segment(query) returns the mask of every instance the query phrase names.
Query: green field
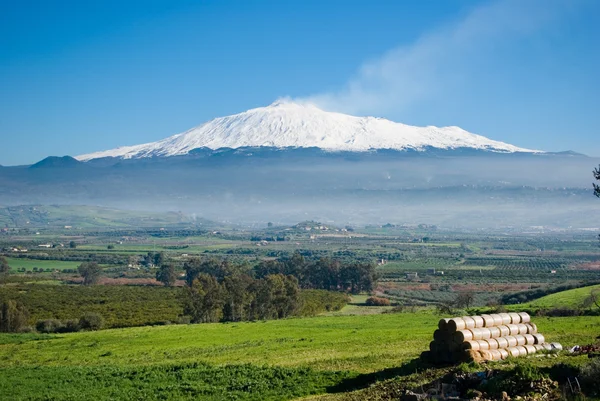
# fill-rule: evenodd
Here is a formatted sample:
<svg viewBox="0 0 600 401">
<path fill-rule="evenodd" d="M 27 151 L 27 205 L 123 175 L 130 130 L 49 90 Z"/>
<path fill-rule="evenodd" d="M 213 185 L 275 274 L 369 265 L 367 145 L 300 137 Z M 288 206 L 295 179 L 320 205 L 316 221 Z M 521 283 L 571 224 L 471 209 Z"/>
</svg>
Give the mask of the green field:
<svg viewBox="0 0 600 401">
<path fill-rule="evenodd" d="M 146 327 L 66 334 L 40 338 L 29 335 L 0 335 L 0 399 L 85 399 L 74 390 L 89 388 L 95 399 L 124 399 L 136 394 L 139 399 L 176 399 L 168 395 L 186 394 L 202 400 L 230 399 L 290 399 L 307 394 L 344 391 L 352 388 L 352 380 L 387 378 L 395 369 L 407 364 L 427 348 L 439 317 L 429 312 L 359 316 L 320 317 L 249 323 L 188 325 Z M 541 332 L 551 341 L 559 341 L 565 346 L 592 343 L 600 330 L 600 317 L 571 317 L 567 318 L 534 318 Z M 256 392 L 228 392 L 228 385 L 218 377 L 231 377 L 234 383 L 256 383 Z M 291 383 L 304 383 L 303 388 L 311 390 L 303 393 Z M 582 357 L 564 357 L 575 363 Z M 544 359 L 538 363 L 557 362 Z M 273 367 L 286 369 L 274 372 Z M 118 385 L 108 385 L 114 379 Z"/>
<path fill-rule="evenodd" d="M 594 286 L 588 286 L 560 292 L 548 295 L 529 303 L 530 306 L 537 308 L 569 307 L 576 308 L 581 307 L 584 301 L 590 294 L 592 290 L 600 290 L 600 285 L 596 285 Z"/>
<path fill-rule="evenodd" d="M 76 270 L 81 263 L 81 262 L 68 261 L 50 260 L 38 260 L 32 259 L 20 258 L 6 257 L 8 263 L 12 270 L 16 272 L 19 269 L 23 268 L 27 271 L 33 271 L 33 268 L 42 269 L 45 271 L 46 269 L 57 270 L 72 269 Z"/>
</svg>

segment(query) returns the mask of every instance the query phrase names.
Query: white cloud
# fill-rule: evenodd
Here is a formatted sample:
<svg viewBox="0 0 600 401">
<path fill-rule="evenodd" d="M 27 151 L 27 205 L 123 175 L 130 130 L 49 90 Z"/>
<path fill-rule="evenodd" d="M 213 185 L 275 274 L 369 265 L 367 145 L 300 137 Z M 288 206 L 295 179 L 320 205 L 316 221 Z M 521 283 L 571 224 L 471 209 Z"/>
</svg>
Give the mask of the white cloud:
<svg viewBox="0 0 600 401">
<path fill-rule="evenodd" d="M 364 63 L 344 87 L 337 91 L 318 94 L 299 100 L 313 103 L 327 110 L 338 111 L 356 115 L 384 115 L 390 112 L 398 112 L 412 105 L 436 96 L 448 95 L 449 89 L 462 80 L 468 79 L 470 69 L 476 64 L 477 57 L 483 53 L 490 54 L 496 46 L 503 46 L 517 40 L 523 40 L 545 28 L 551 26 L 552 22 L 575 6 L 575 2 L 558 0 L 500 0 L 487 3 L 471 10 L 464 18 L 420 37 L 415 43 L 390 50 L 379 58 Z"/>
</svg>

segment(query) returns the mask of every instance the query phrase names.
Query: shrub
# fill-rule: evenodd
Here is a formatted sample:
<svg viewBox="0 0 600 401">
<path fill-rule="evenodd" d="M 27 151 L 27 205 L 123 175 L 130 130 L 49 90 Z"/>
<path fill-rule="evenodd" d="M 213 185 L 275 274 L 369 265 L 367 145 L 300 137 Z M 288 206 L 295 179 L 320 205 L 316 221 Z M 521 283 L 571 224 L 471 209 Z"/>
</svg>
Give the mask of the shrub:
<svg viewBox="0 0 600 401">
<path fill-rule="evenodd" d="M 20 303 L 13 300 L 4 301 L 0 306 L 0 332 L 19 332 L 26 326 L 29 314 L 26 308 Z"/>
<path fill-rule="evenodd" d="M 580 370 L 581 374 L 581 378 L 583 383 L 589 391 L 593 391 L 596 395 L 600 394 L 600 382 L 597 380 L 600 376 L 600 358 L 594 358 L 593 360 L 586 364 L 582 366 Z"/>
<path fill-rule="evenodd" d="M 99 330 L 103 327 L 104 323 L 104 319 L 98 313 L 90 312 L 86 312 L 79 320 L 79 327 L 83 330 Z"/>
<path fill-rule="evenodd" d="M 59 332 L 62 327 L 63 327 L 63 323 L 60 320 L 56 319 L 43 319 L 45 320 L 41 320 L 36 323 L 36 330 L 41 333 L 54 333 Z"/>
<path fill-rule="evenodd" d="M 560 317 L 577 316 L 581 315 L 582 311 L 578 309 L 569 308 L 563 307 L 557 307 L 550 309 L 541 309 L 537 311 L 536 316 Z"/>
<path fill-rule="evenodd" d="M 389 299 L 380 297 L 370 297 L 365 301 L 366 305 L 371 306 L 387 306 L 391 305 L 391 303 Z"/>
</svg>

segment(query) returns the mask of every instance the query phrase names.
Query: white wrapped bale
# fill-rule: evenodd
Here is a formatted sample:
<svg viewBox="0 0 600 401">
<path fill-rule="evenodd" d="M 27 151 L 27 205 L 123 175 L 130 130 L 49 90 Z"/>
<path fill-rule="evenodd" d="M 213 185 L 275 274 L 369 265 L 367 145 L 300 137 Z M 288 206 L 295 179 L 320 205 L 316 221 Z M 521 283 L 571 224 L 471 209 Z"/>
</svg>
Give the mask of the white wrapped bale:
<svg viewBox="0 0 600 401">
<path fill-rule="evenodd" d="M 526 344 L 531 345 L 535 344 L 535 340 L 536 341 L 534 336 L 530 334 L 526 334 L 522 336 L 525 337 L 526 341 Z"/>
<path fill-rule="evenodd" d="M 511 324 L 517 324 L 521 323 L 521 316 L 517 313 L 512 312 L 508 314 L 511 318 Z"/>
<path fill-rule="evenodd" d="M 518 335 L 519 333 L 519 328 L 517 324 L 509 324 L 511 325 L 507 325 L 507 326 L 509 330 L 509 334 L 512 336 Z"/>
<path fill-rule="evenodd" d="M 498 314 L 493 314 L 489 315 L 491 316 L 494 322 L 494 325 L 492 326 L 499 326 L 503 324 L 503 320 L 501 316 Z"/>
<path fill-rule="evenodd" d="M 512 324 L 512 320 L 509 314 L 507 313 L 500 313 L 499 315 L 502 319 L 502 325 Z"/>
<path fill-rule="evenodd" d="M 526 344 L 527 342 L 524 336 L 522 335 L 517 335 L 513 337 L 517 340 L 517 346 L 522 346 Z"/>
<path fill-rule="evenodd" d="M 535 349 L 534 345 L 530 345 L 528 344 L 529 345 L 524 345 L 525 350 L 526 348 L 527 354 L 528 355 L 529 355 L 533 354 L 537 352 L 536 347 Z"/>
<path fill-rule="evenodd" d="M 537 333 L 532 335 L 533 336 L 535 340 L 534 344 L 543 344 L 545 341 L 545 337 L 541 334 Z"/>
<path fill-rule="evenodd" d="M 499 328 L 497 327 L 491 327 L 487 329 L 490 331 L 491 337 L 492 338 L 496 338 L 501 337 L 501 332 Z"/>
<path fill-rule="evenodd" d="M 492 337 L 492 334 L 490 328 L 486 327 L 480 329 L 481 333 L 482 340 L 483 339 L 487 339 Z"/>
<path fill-rule="evenodd" d="M 502 337 L 500 337 L 495 339 L 498 344 L 498 348 L 501 349 L 510 347 L 509 346 L 509 344 L 506 338 Z"/>
<path fill-rule="evenodd" d="M 508 336 L 504 338 L 507 340 L 509 348 L 510 347 L 516 347 L 518 344 L 518 342 L 515 336 Z"/>
<path fill-rule="evenodd" d="M 520 312 L 518 313 L 521 318 L 521 323 L 529 323 L 531 319 L 529 314 L 525 312 Z"/>
<path fill-rule="evenodd" d="M 510 331 L 509 327 L 505 325 L 500 325 L 502 326 L 498 326 L 498 330 L 500 331 L 500 337 L 505 337 L 510 335 Z"/>
<path fill-rule="evenodd" d="M 466 325 L 465 321 L 461 318 L 460 317 L 456 317 L 449 320 L 447 324 L 447 327 L 449 331 L 454 332 L 466 329 Z"/>
<path fill-rule="evenodd" d="M 481 316 L 472 316 L 470 317 L 474 320 L 475 326 L 475 328 L 480 328 L 484 327 L 484 321 Z"/>
<path fill-rule="evenodd" d="M 494 319 L 490 316 L 492 315 L 482 314 L 481 317 L 483 319 L 484 323 L 484 327 L 493 327 L 494 325 Z"/>
<path fill-rule="evenodd" d="M 517 357 L 521 356 L 521 352 L 519 348 L 515 346 L 516 347 L 510 347 L 505 350 L 509 353 L 509 356 L 513 357 Z"/>
<path fill-rule="evenodd" d="M 466 341 L 469 341 L 474 339 L 472 330 L 461 330 L 454 333 L 453 337 L 453 341 L 458 344 L 460 344 Z"/>
<path fill-rule="evenodd" d="M 523 335 L 528 334 L 529 330 L 529 328 L 526 324 L 522 324 L 522 323 L 517 325 L 519 333 L 517 334 Z"/>
<path fill-rule="evenodd" d="M 469 316 L 463 316 L 462 318 L 465 323 L 465 327 L 466 329 L 470 329 L 475 328 L 475 322 L 473 318 Z"/>
<path fill-rule="evenodd" d="M 499 344 L 497 340 L 493 338 L 489 338 L 491 339 L 483 340 L 486 341 L 488 344 L 488 349 L 493 350 L 495 350 L 499 348 Z"/>
</svg>

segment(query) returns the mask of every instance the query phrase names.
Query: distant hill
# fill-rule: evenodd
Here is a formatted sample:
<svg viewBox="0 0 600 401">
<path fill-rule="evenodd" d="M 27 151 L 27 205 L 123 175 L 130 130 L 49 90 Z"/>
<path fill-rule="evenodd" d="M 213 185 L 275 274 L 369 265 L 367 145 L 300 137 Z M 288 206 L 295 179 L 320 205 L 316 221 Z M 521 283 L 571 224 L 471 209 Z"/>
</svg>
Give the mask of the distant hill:
<svg viewBox="0 0 600 401">
<path fill-rule="evenodd" d="M 600 289 L 600 285 L 583 287 L 565 291 L 563 291 L 545 296 L 529 303 L 532 307 L 541 308 L 568 307 L 580 307 L 585 299 L 589 296 L 592 290 L 596 289 Z"/>
<path fill-rule="evenodd" d="M 213 222 L 177 212 L 164 212 L 166 213 L 132 211 L 90 206 L 57 206 L 53 205 L 45 206 L 39 205 L 33 206 L 28 205 L 24 206 L 14 206 L 0 208 L 0 228 L 28 228 L 66 228 L 76 230 L 80 229 L 109 228 L 117 229 L 154 228 L 183 228 L 187 227 L 208 228 L 217 226 Z"/>
<path fill-rule="evenodd" d="M 73 168 L 83 164 L 83 163 L 74 158 L 70 156 L 56 157 L 58 156 L 50 156 L 30 166 L 30 168 L 34 169 L 41 168 Z"/>
</svg>

